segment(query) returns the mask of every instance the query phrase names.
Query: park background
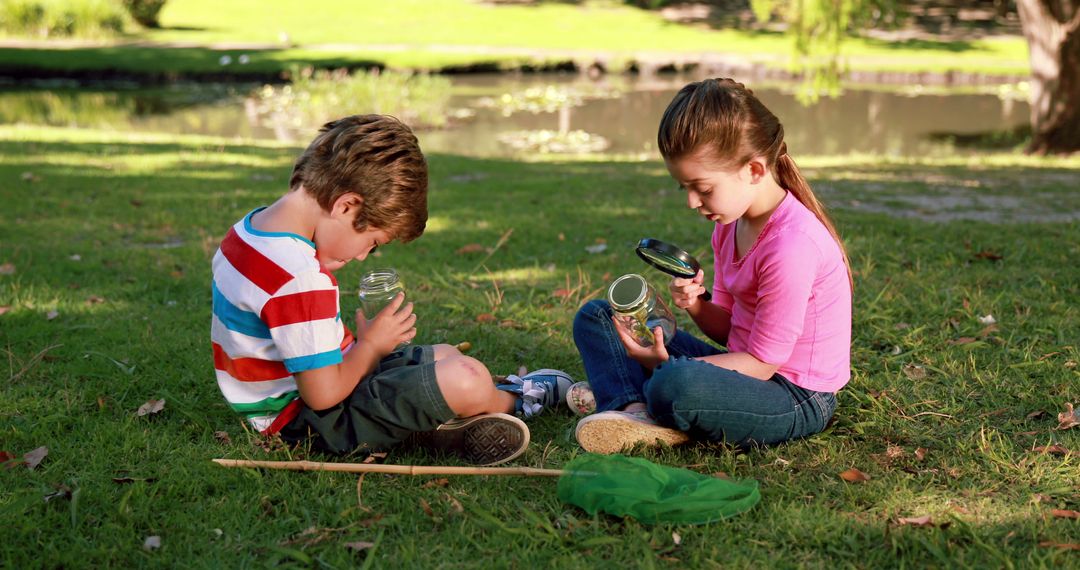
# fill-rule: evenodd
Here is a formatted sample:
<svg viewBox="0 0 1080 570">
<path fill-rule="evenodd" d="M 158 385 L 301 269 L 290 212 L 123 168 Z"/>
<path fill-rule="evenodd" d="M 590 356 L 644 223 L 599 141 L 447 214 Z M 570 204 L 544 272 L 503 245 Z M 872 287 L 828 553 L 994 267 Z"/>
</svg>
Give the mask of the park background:
<svg viewBox="0 0 1080 570">
<path fill-rule="evenodd" d="M 744 2 L 477 2 L 466 0 L 337 3 L 180 0 L 120 3 L 109 0 L 4 0 L 0 5 L 0 337 L 9 377 L 0 389 L 0 559 L 4 566 L 587 567 L 1066 567 L 1080 565 L 1080 472 L 1078 460 L 1080 248 L 1080 158 L 1064 150 L 1034 152 L 1030 101 L 1041 85 L 1015 4 L 983 1 L 862 2 L 835 61 L 828 40 L 814 39 L 799 57 L 794 9 L 781 3 L 764 19 Z M 389 112 L 413 124 L 429 157 L 431 218 L 424 238 L 339 271 L 344 315 L 356 308 L 356 284 L 363 267 L 394 266 L 403 274 L 420 317 L 418 342 L 464 344 L 497 375 L 549 366 L 584 375 L 569 332 L 575 309 L 624 272 L 642 272 L 660 288 L 665 281 L 632 253 L 640 236 L 664 237 L 707 259 L 711 227 L 689 212 L 654 149 L 658 116 L 680 85 L 708 76 L 731 76 L 749 85 L 784 122 L 789 149 L 832 214 L 851 256 L 855 287 L 852 383 L 841 392 L 835 421 L 823 434 L 777 447 L 743 451 L 719 444 L 637 451 L 654 462 L 760 483 L 763 501 L 747 514 L 709 525 L 645 525 L 560 504 L 550 478 L 420 477 L 225 470 L 210 458 L 319 459 L 252 434 L 224 402 L 214 382 L 209 346 L 209 262 L 224 231 L 244 214 L 285 192 L 292 161 L 322 121 L 349 113 Z M 557 469 L 578 454 L 571 414 L 560 410 L 532 423 L 533 443 L 518 465 Z M 454 460 L 395 450 L 384 462 L 454 464 Z M 821 73 L 839 60 L 839 83 Z M 1076 4 L 1059 5 L 1075 21 Z"/>
</svg>

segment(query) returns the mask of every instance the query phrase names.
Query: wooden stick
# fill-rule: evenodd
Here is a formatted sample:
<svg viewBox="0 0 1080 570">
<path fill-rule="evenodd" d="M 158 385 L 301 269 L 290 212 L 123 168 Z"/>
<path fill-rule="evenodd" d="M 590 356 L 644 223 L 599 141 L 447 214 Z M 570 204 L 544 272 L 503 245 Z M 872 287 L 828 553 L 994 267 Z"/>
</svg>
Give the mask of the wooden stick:
<svg viewBox="0 0 1080 570">
<path fill-rule="evenodd" d="M 453 466 L 418 466 L 369 463 L 365 464 L 303 461 L 278 461 L 213 459 L 214 462 L 225 467 L 241 467 L 303 471 L 326 471 L 360 473 L 370 472 L 409 475 L 509 475 L 532 476 L 561 476 L 564 470 L 521 467 L 475 467 Z"/>
</svg>

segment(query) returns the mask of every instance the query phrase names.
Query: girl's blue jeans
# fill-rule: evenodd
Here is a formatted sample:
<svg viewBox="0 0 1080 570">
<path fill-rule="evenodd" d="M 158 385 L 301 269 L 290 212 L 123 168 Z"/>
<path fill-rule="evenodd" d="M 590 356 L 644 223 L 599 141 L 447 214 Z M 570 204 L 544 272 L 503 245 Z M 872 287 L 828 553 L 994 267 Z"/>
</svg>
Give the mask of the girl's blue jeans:
<svg viewBox="0 0 1080 570">
<path fill-rule="evenodd" d="M 693 438 L 728 442 L 738 445 L 773 444 L 814 434 L 823 430 L 835 411 L 836 399 L 834 393 L 809 390 L 796 386 L 778 373 L 766 382 L 695 358 L 725 352 L 681 330 L 668 343 L 669 360 L 655 368 L 650 376 L 644 368 L 627 355 L 612 322 L 612 310 L 606 301 L 594 300 L 584 304 L 575 317 L 573 333 L 599 411 L 618 410 L 630 403 L 639 402 L 646 404 L 648 411 L 660 424 L 688 432 Z"/>
</svg>

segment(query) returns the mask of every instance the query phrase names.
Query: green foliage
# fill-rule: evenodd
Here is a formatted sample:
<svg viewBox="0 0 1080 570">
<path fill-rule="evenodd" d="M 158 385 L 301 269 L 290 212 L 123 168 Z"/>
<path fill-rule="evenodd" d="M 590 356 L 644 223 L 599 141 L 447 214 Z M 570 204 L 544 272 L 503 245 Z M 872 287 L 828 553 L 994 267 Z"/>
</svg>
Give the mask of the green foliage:
<svg viewBox="0 0 1080 570">
<path fill-rule="evenodd" d="M 116 36 L 124 31 L 125 16 L 122 10 L 111 0 L 4 0 L 0 5 L 0 30 L 10 35 L 40 37 L 80 37 L 91 38 Z"/>
<path fill-rule="evenodd" d="M 440 76 L 388 70 L 357 71 L 352 73 L 345 69 L 331 71 L 308 68 L 292 70 L 292 83 L 284 86 L 265 85 L 253 95 L 256 102 L 256 111 L 262 120 L 270 125 L 294 129 L 308 129 L 340 116 L 359 113 L 376 113 L 393 115 L 414 128 L 443 127 L 448 120 L 451 85 L 449 78 Z"/>
<path fill-rule="evenodd" d="M 123 6 L 135 21 L 141 25 L 148 28 L 156 28 L 161 27 L 157 17 L 168 0 L 122 0 Z"/>
</svg>

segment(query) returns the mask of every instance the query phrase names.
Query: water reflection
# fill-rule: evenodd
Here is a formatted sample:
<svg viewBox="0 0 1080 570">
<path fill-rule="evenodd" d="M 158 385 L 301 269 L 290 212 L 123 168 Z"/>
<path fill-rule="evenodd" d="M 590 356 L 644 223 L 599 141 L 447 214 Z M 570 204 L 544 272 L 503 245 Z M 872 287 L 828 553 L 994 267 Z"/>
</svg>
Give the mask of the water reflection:
<svg viewBox="0 0 1080 570">
<path fill-rule="evenodd" d="M 655 157 L 655 134 L 660 115 L 677 90 L 690 79 L 677 77 L 642 78 L 611 76 L 600 78 L 604 86 L 578 76 L 539 75 L 455 76 L 452 107 L 475 109 L 471 117 L 457 120 L 452 128 L 418 133 L 425 151 L 487 157 L 513 156 L 516 152 L 504 140 L 508 131 L 581 131 L 607 139 L 609 146 L 605 152 Z M 849 87 L 841 97 L 803 107 L 796 99 L 794 86 L 757 85 L 754 92 L 785 124 L 788 147 L 794 155 L 872 153 L 901 156 L 945 152 L 963 152 L 933 133 L 970 134 L 1014 129 L 1028 122 L 1028 102 L 994 93 L 937 93 Z M 83 88 L 15 89 L 0 92 L 0 122 L 39 124 L 119 130 L 306 141 L 312 134 L 262 126 L 245 108 L 245 95 L 256 86 L 189 85 L 160 89 Z M 536 113 L 516 112 L 506 118 L 498 109 L 479 105 L 480 99 L 546 85 L 580 86 L 587 81 L 587 90 L 607 90 L 622 93 L 616 98 L 585 98 L 581 105 Z M 342 114 L 366 111 L 342 107 Z"/>
</svg>

